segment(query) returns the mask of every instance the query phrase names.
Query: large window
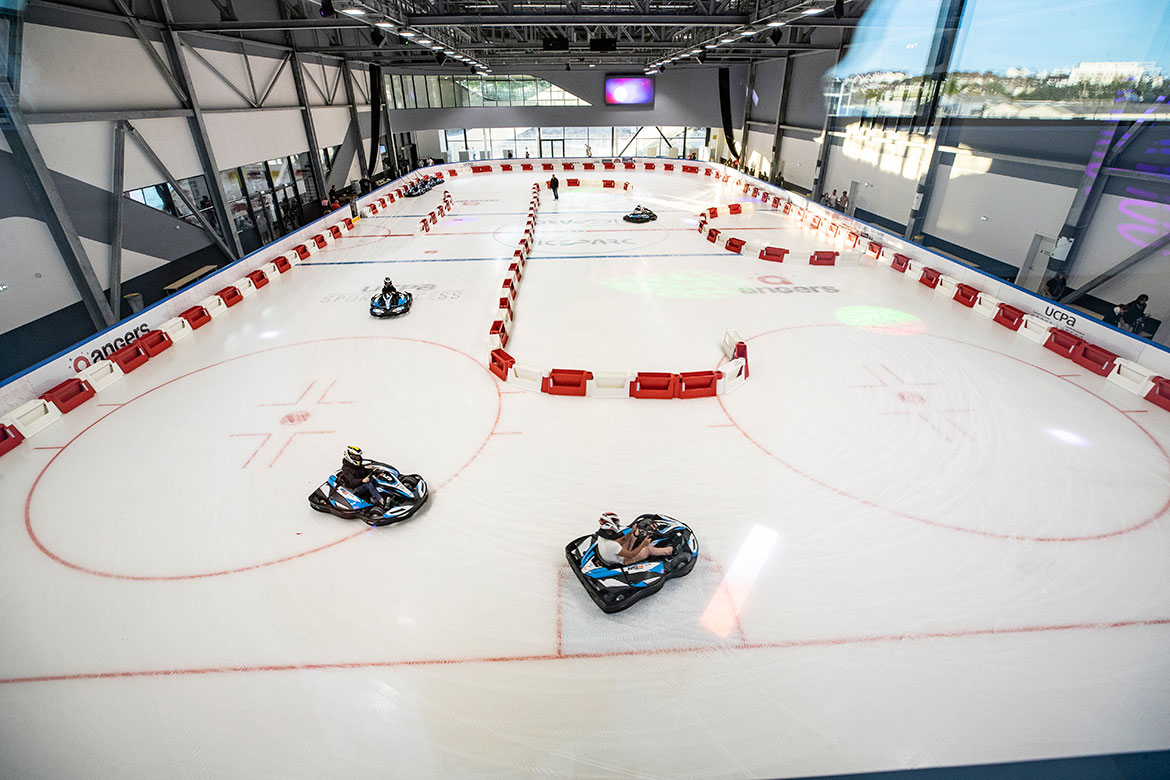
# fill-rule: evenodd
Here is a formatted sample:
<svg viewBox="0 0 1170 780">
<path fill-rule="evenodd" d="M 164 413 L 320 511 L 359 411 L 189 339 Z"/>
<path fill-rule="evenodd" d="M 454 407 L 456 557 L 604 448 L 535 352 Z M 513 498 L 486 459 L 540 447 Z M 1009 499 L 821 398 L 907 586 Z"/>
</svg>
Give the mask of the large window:
<svg viewBox="0 0 1170 780">
<path fill-rule="evenodd" d="M 387 85 L 386 94 L 389 104 L 398 109 L 479 106 L 587 106 L 592 104 L 542 79 L 524 75 L 501 76 L 428 76 L 404 74 L 386 76 Z"/>
<path fill-rule="evenodd" d="M 557 127 L 542 127 L 471 129 L 447 129 L 439 142 L 448 160 L 475 159 L 500 159 L 534 157 L 577 157 L 650 156 L 703 158 L 708 142 L 709 132 L 707 128 L 661 127 Z"/>
</svg>

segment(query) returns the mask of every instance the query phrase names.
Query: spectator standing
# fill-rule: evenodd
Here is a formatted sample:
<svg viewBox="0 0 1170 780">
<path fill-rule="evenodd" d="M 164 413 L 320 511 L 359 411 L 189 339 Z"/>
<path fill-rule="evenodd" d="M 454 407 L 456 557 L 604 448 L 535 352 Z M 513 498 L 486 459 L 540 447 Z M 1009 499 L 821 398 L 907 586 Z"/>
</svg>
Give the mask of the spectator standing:
<svg viewBox="0 0 1170 780">
<path fill-rule="evenodd" d="M 1067 290 L 1067 278 L 1064 272 L 1057 272 L 1054 276 L 1047 281 L 1041 291 L 1045 297 L 1058 301 L 1064 295 Z"/>
<path fill-rule="evenodd" d="M 555 200 L 559 200 L 558 187 L 559 189 L 559 181 L 554 173 L 549 182 L 549 187 L 553 194 Z"/>
<path fill-rule="evenodd" d="M 1121 321 L 1127 329 L 1131 330 L 1136 333 L 1141 331 L 1145 319 L 1144 315 L 1148 301 L 1148 295 L 1141 294 L 1134 300 L 1125 305 L 1125 311 L 1121 315 Z"/>
<path fill-rule="evenodd" d="M 848 193 L 846 191 L 842 190 L 841 194 L 836 203 L 837 209 L 844 213 L 848 209 L 849 201 Z"/>
</svg>

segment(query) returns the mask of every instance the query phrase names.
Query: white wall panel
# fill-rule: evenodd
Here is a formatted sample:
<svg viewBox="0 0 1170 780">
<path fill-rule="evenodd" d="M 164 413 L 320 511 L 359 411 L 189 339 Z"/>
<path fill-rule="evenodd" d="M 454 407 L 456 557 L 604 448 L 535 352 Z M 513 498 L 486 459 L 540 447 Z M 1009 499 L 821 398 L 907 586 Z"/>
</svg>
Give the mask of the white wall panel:
<svg viewBox="0 0 1170 780">
<path fill-rule="evenodd" d="M 34 138 L 49 168 L 108 191 L 112 185 L 112 160 L 114 137 L 114 122 L 86 122 L 79 123 L 45 124 L 31 126 Z M 127 146 L 133 143 L 127 138 Z"/>
<path fill-rule="evenodd" d="M 131 122 L 175 178 L 182 179 L 203 173 L 198 154 L 190 132 L 188 120 L 184 118 L 138 119 Z M 142 153 L 133 139 L 127 138 L 125 167 L 125 189 L 129 190 L 163 182 L 165 178 Z"/>
<path fill-rule="evenodd" d="M 820 149 L 820 144 L 814 141 L 785 136 L 782 141 L 781 156 L 784 163 L 783 170 L 784 180 L 795 184 L 806 189 L 811 189 L 817 161 Z"/>
<path fill-rule="evenodd" d="M 1170 230 L 1170 205 L 1146 198 L 1103 195 L 1080 249 L 1069 282 L 1073 288 L 1104 272 Z M 1116 302 L 1127 302 L 1143 292 L 1151 297 L 1148 313 L 1160 319 L 1170 316 L 1170 250 L 1165 250 L 1156 256 L 1148 258 L 1096 290 L 1092 294 Z"/>
<path fill-rule="evenodd" d="M 290 109 L 279 111 L 256 111 L 208 114 L 204 116 L 209 138 L 216 157 L 217 164 L 223 169 L 305 152 L 309 148 L 299 110 Z"/>
<path fill-rule="evenodd" d="M 311 109 L 318 142 L 322 148 L 340 144 L 343 140 L 350 124 L 350 117 L 348 107 L 344 106 L 338 107 L 318 107 Z"/>
<path fill-rule="evenodd" d="M 252 89 L 245 65 L 243 53 L 237 52 L 229 52 L 207 49 L 197 49 L 199 57 L 188 47 L 184 44 L 183 53 L 200 106 L 204 109 L 247 108 L 251 105 L 228 86 L 215 72 L 216 70 L 245 95 L 252 97 Z M 214 69 L 200 59 L 201 55 Z M 261 89 L 263 84 L 256 88 Z"/>
<path fill-rule="evenodd" d="M 26 23 L 24 30 L 21 82 L 21 104 L 26 110 L 35 112 L 127 108 L 178 108 L 180 104 L 154 63 L 135 38 L 114 36 Z M 161 44 L 153 44 L 161 57 L 166 60 Z"/>
<path fill-rule="evenodd" d="M 1035 233 L 1057 236 L 1074 197 L 1074 188 L 985 172 L 990 166 L 991 160 L 971 155 L 956 156 L 955 166 L 940 165 L 933 196 L 924 227 L 928 234 L 1018 267 L 1026 257 Z"/>
<path fill-rule="evenodd" d="M 41 221 L 23 217 L 12 217 L 0 220 L 0 245 L 4 245 L 4 251 L 0 253 L 0 278 L 7 287 L 0 304 L 0 332 L 6 332 L 80 300 L 73 282 L 57 250 L 47 226 Z"/>
<path fill-rule="evenodd" d="M 830 193 L 835 189 L 847 191 L 854 180 L 860 182 L 854 206 L 901 224 L 906 224 L 914 197 L 921 169 L 929 162 L 929 148 L 919 143 L 910 143 L 904 138 L 867 138 L 852 135 L 834 145 L 830 153 L 823 190 Z"/>
</svg>

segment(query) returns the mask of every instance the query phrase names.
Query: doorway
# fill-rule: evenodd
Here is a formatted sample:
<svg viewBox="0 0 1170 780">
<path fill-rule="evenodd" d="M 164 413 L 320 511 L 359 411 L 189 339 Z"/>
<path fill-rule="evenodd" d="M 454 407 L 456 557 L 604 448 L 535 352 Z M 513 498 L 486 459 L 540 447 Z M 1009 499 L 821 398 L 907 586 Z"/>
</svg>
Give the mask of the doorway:
<svg viewBox="0 0 1170 780">
<path fill-rule="evenodd" d="M 541 139 L 541 157 L 565 157 L 565 149 L 564 140 L 560 139 Z"/>
<path fill-rule="evenodd" d="M 1049 261 L 1056 242 L 1055 238 L 1039 234 L 1035 234 L 1028 253 L 1018 272 L 1015 283 L 1026 290 L 1039 291 L 1044 279 L 1048 274 Z"/>
</svg>

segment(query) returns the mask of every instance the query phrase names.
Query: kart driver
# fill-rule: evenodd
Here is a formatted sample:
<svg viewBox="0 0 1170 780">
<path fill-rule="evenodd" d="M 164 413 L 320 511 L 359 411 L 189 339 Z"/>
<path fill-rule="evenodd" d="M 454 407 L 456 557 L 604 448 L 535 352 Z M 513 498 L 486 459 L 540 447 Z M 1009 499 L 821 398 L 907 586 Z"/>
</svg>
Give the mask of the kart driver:
<svg viewBox="0 0 1170 780">
<path fill-rule="evenodd" d="M 364 499 L 374 506 L 386 507 L 389 498 L 381 495 L 371 480 L 374 472 L 364 464 L 361 448 L 352 445 L 346 448 L 338 478 L 342 486 L 348 489 L 356 496 Z"/>
<path fill-rule="evenodd" d="M 388 276 L 384 280 L 383 286 L 381 294 L 387 304 L 392 303 L 398 291 L 396 289 L 392 281 Z"/>
<path fill-rule="evenodd" d="M 673 547 L 661 547 L 651 546 L 651 536 L 642 528 L 635 526 L 630 528 L 628 533 L 623 534 L 617 514 L 608 512 L 600 515 L 597 548 L 599 557 L 609 565 L 622 566 L 640 562 L 651 556 L 670 556 L 673 552 Z"/>
</svg>

